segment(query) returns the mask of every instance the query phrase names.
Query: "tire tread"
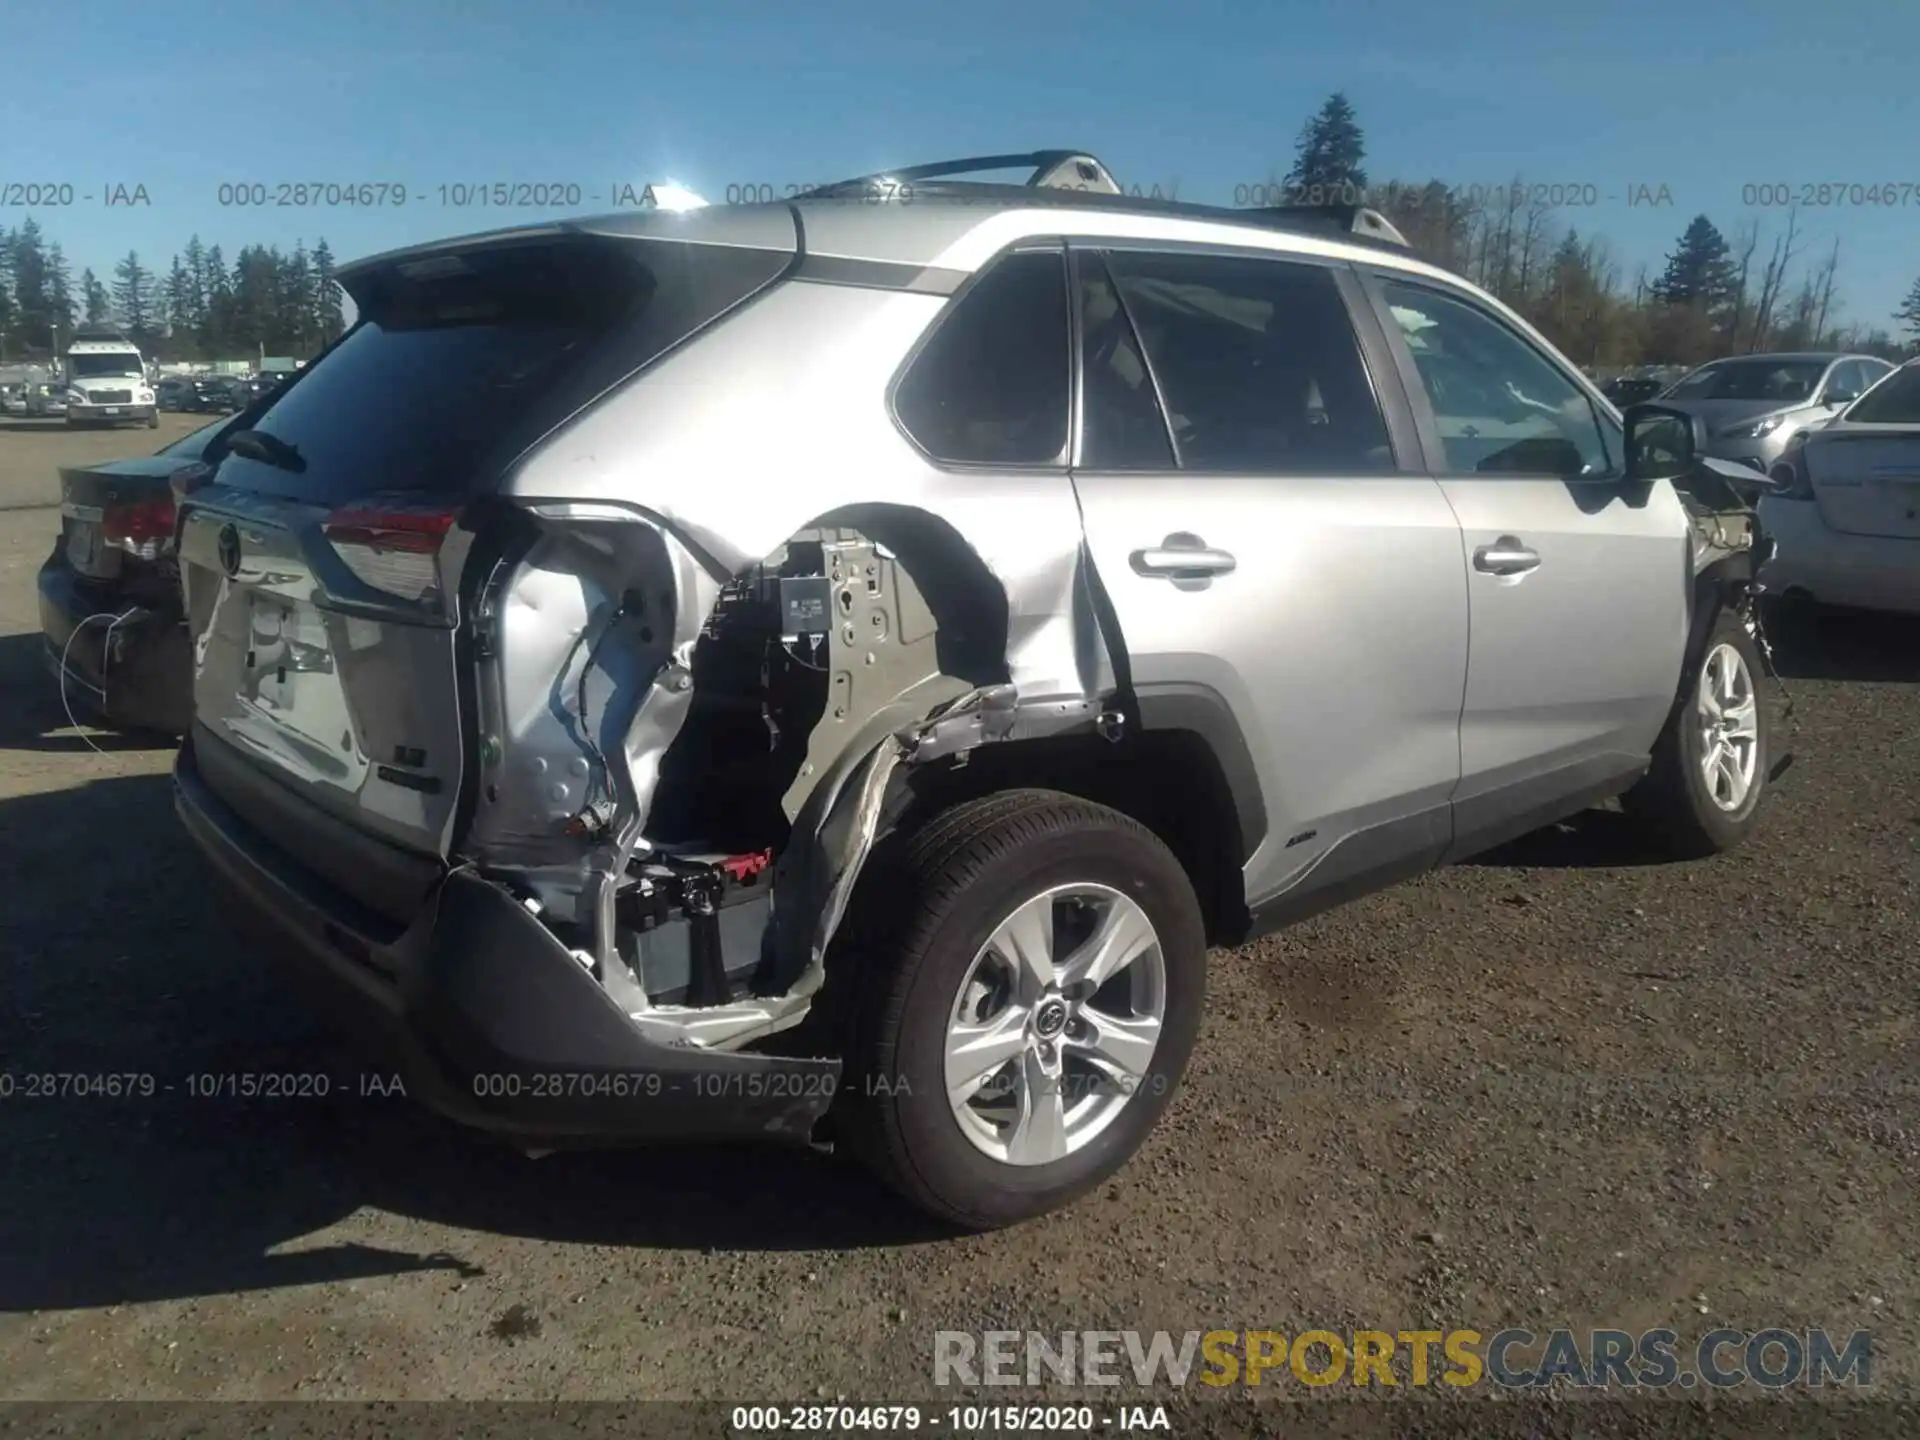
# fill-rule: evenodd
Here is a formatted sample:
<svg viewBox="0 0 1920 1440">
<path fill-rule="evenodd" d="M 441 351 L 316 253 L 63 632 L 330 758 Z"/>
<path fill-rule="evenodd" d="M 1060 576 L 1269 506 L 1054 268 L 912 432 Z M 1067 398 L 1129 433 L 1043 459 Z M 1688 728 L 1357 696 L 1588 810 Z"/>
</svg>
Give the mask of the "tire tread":
<svg viewBox="0 0 1920 1440">
<path fill-rule="evenodd" d="M 884 1074 L 892 1042 L 904 1023 L 920 961 L 940 927 L 986 870 L 1012 853 L 1053 836 L 1095 829 L 1129 834 L 1165 850 L 1151 830 L 1125 814 L 1067 793 L 1042 789 L 1020 789 L 995 793 L 939 812 L 906 838 L 899 848 L 892 909 L 862 933 L 860 947 L 870 963 L 866 982 L 872 989 L 850 1051 Z M 893 1190 L 914 1205 L 969 1230 L 999 1222 L 956 1206 L 932 1188 L 913 1163 L 897 1105 L 889 1095 L 864 1095 L 856 1085 L 845 1135 L 855 1153 Z"/>
</svg>

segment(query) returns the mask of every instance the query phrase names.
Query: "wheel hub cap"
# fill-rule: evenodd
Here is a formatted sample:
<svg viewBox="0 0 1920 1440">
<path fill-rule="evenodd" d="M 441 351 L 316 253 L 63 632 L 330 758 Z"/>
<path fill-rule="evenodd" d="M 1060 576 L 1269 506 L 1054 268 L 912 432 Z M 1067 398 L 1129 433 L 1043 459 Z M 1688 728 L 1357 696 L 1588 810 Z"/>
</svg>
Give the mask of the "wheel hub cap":
<svg viewBox="0 0 1920 1440">
<path fill-rule="evenodd" d="M 1051 1039 L 1058 1036 L 1066 1027 L 1068 1016 L 1068 1007 L 1064 1001 L 1056 998 L 1043 1002 L 1035 1012 L 1033 1023 L 1035 1034 L 1043 1039 Z"/>
<path fill-rule="evenodd" d="M 997 926 L 974 959 L 957 992 L 946 1031 L 944 1065 L 950 1108 L 962 1132 L 977 1149 L 1004 1164 L 1045 1165 L 1078 1151 L 1108 1127 L 1151 1074 L 1167 998 L 1165 960 L 1153 924 L 1135 901 L 1110 887 L 1088 883 L 1057 886 L 1019 905 Z"/>
<path fill-rule="evenodd" d="M 1741 810 L 1754 790 L 1759 751 L 1759 722 L 1757 698 L 1751 672 L 1743 655 L 1735 645 L 1723 641 L 1710 651 L 1701 668 L 1696 709 L 1701 741 L 1700 774 L 1709 797 L 1717 808 L 1730 812 Z"/>
</svg>

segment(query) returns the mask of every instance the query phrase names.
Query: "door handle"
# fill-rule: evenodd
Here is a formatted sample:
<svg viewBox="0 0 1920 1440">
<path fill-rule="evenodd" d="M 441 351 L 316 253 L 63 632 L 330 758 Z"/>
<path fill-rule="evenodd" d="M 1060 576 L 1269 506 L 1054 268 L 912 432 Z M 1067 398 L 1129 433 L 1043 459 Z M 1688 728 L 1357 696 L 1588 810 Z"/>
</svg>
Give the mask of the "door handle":
<svg viewBox="0 0 1920 1440">
<path fill-rule="evenodd" d="M 1541 558 L 1537 552 L 1511 536 L 1501 536 L 1491 544 L 1478 547 L 1474 552 L 1473 563 L 1476 570 L 1496 575 L 1516 575 L 1529 572 L 1541 565 Z"/>
<path fill-rule="evenodd" d="M 1196 579 L 1231 573 L 1237 566 L 1237 559 L 1229 552 L 1208 547 L 1196 536 L 1184 533 L 1168 535 L 1159 547 L 1136 550 L 1130 556 L 1131 567 L 1140 575 L 1176 579 Z"/>
</svg>

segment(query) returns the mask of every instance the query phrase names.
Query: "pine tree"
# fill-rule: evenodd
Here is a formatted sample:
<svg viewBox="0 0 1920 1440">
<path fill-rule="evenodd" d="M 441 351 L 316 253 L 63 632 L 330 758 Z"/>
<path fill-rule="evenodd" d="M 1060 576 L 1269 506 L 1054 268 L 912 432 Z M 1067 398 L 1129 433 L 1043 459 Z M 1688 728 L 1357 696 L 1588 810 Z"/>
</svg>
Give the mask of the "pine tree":
<svg viewBox="0 0 1920 1440">
<path fill-rule="evenodd" d="M 81 282 L 82 292 L 82 302 L 85 322 L 90 324 L 105 323 L 109 318 L 111 310 L 108 292 L 91 269 L 83 269 Z"/>
<path fill-rule="evenodd" d="M 326 241 L 321 237 L 310 254 L 313 278 L 314 323 L 312 329 L 318 346 L 328 345 L 344 331 L 345 325 L 341 304 L 342 291 L 335 278 L 336 261 Z"/>
<path fill-rule="evenodd" d="M 54 318 L 49 290 L 48 268 L 42 230 L 30 216 L 12 233 L 8 255 L 15 328 L 25 350 L 50 353 L 56 342 L 53 333 Z"/>
<path fill-rule="evenodd" d="M 54 241 L 48 248 L 46 258 L 46 288 L 52 324 L 56 332 L 52 344 L 55 353 L 59 353 L 75 324 L 74 304 L 71 269 L 60 244 Z"/>
<path fill-rule="evenodd" d="M 200 329 L 201 356 L 210 359 L 235 358 L 226 354 L 232 343 L 230 334 L 232 302 L 231 284 L 220 246 L 216 244 L 206 250 L 202 258 L 203 314 Z"/>
<path fill-rule="evenodd" d="M 303 241 L 299 241 L 291 255 L 283 260 L 279 267 L 279 285 L 277 297 L 276 332 L 285 339 L 284 353 L 302 355 L 312 353 L 315 313 L 311 259 Z"/>
<path fill-rule="evenodd" d="M 1360 203 L 1368 179 L 1362 165 L 1365 154 L 1364 140 L 1354 110 L 1343 93 L 1334 92 L 1303 127 L 1296 145 L 1296 159 L 1284 182 L 1286 193 L 1309 203 Z"/>
<path fill-rule="evenodd" d="M 1655 298 L 1668 305 L 1701 303 L 1711 309 L 1722 305 L 1730 298 L 1733 284 L 1733 267 L 1730 249 L 1721 233 L 1703 213 L 1693 219 L 1666 263 L 1666 268 L 1652 288 Z"/>
<path fill-rule="evenodd" d="M 229 339 L 246 351 L 280 353 L 281 337 L 277 329 L 280 280 L 280 258 L 276 250 L 266 246 L 252 245 L 241 248 L 233 265 L 232 324 Z"/>
<path fill-rule="evenodd" d="M 116 266 L 112 291 L 115 320 L 135 342 L 144 345 L 156 331 L 157 301 L 152 274 L 140 261 L 136 252 L 131 251 Z"/>
<path fill-rule="evenodd" d="M 191 236 L 182 254 L 182 266 L 187 276 L 188 302 L 184 322 L 198 334 L 207 324 L 207 311 L 210 289 L 208 255 L 197 234 Z"/>
<path fill-rule="evenodd" d="M 1908 348 L 1920 354 L 1920 279 L 1916 279 L 1894 314 L 1908 338 Z"/>
<path fill-rule="evenodd" d="M 0 361 L 4 361 L 7 354 L 7 343 L 17 316 L 13 295 L 11 260 L 13 240 L 12 231 L 0 226 Z"/>
<path fill-rule="evenodd" d="M 174 349 L 184 353 L 196 349 L 196 332 L 193 279 L 182 258 L 177 255 L 173 259 L 164 289 L 165 320 L 175 342 Z"/>
</svg>

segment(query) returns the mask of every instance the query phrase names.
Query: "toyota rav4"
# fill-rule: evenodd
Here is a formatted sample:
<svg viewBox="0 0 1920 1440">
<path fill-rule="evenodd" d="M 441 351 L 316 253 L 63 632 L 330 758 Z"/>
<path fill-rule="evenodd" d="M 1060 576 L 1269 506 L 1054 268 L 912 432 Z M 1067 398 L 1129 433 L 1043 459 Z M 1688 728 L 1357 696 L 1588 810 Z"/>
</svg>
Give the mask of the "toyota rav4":
<svg viewBox="0 0 1920 1440">
<path fill-rule="evenodd" d="M 922 1207 L 967 1226 L 1000 1225 L 1059 1205 L 1120 1168 L 1168 1105 L 1199 1027 L 1208 951 L 1492 846 L 1617 794 L 1675 854 L 1724 850 L 1753 827 L 1770 774 L 1751 579 L 1759 541 L 1747 500 L 1707 461 L 1699 422 L 1648 406 L 1627 419 L 1509 308 L 1414 256 L 1371 210 L 1232 211 L 1127 198 L 1091 156 L 1051 152 L 918 167 L 767 204 L 565 221 L 384 254 L 341 271 L 359 316 L 346 335 L 175 478 L 196 717 L 176 764 L 177 808 L 247 929 L 344 983 L 401 1046 L 415 1094 L 532 1149 L 598 1140 L 757 1136 L 844 1146 Z M 1019 159 L 1036 170 L 1025 186 L 955 179 Z"/>
</svg>

